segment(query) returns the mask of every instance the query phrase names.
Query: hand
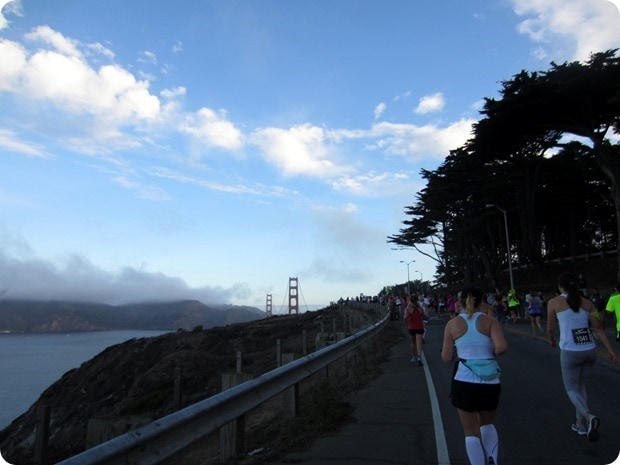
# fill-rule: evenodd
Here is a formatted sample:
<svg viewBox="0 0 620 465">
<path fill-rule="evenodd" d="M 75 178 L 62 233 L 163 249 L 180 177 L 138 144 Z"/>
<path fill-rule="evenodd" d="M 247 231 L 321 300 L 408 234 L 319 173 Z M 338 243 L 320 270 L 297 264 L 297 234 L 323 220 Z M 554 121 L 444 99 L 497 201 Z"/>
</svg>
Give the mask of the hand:
<svg viewBox="0 0 620 465">
<path fill-rule="evenodd" d="M 616 364 L 617 360 L 615 353 L 614 354 L 613 350 L 609 350 L 608 353 L 611 364 L 614 365 Z"/>
</svg>

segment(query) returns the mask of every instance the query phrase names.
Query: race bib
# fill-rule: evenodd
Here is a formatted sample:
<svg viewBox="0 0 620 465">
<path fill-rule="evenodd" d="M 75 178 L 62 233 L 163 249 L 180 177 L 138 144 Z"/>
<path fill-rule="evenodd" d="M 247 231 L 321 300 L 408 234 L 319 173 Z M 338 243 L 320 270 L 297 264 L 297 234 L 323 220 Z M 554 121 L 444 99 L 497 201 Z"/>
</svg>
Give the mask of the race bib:
<svg viewBox="0 0 620 465">
<path fill-rule="evenodd" d="M 590 331 L 588 328 L 580 328 L 574 329 L 572 331 L 573 340 L 576 345 L 584 345 L 592 343 L 592 339 Z"/>
</svg>

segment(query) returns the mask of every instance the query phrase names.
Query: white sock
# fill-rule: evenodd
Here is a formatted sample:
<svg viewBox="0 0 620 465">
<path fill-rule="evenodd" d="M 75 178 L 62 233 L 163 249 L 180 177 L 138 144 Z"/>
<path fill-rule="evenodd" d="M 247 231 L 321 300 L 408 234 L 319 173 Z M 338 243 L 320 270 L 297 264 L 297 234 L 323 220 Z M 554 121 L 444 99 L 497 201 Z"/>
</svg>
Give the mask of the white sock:
<svg viewBox="0 0 620 465">
<path fill-rule="evenodd" d="M 487 461 L 485 455 L 481 440 L 475 436 L 465 436 L 465 442 L 467 454 L 471 465 L 486 465 Z"/>
<path fill-rule="evenodd" d="M 481 439 L 484 449 L 486 453 L 487 457 L 492 457 L 495 465 L 497 464 L 498 446 L 498 434 L 496 429 L 493 424 L 488 424 L 480 427 Z"/>
</svg>

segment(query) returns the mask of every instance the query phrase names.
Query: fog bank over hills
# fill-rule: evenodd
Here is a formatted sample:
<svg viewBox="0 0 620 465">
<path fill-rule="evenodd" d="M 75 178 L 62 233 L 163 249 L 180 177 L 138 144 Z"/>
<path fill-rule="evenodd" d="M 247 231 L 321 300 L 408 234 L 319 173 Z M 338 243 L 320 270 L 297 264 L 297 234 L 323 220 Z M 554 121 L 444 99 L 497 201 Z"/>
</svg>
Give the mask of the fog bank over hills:
<svg viewBox="0 0 620 465">
<path fill-rule="evenodd" d="M 5 250 L 0 250 L 0 299 L 13 299 L 20 300 L 92 302 L 116 305 L 144 302 L 166 302 L 182 300 L 195 300 L 208 304 L 223 304 L 242 301 L 249 295 L 250 290 L 247 284 L 236 284 L 229 288 L 204 286 L 200 287 L 189 287 L 186 282 L 179 278 L 168 276 L 160 272 L 152 272 L 128 266 L 113 273 L 97 267 L 85 258 L 78 255 L 70 255 L 62 261 L 62 265 L 57 265 L 49 261 L 33 257 L 29 254 L 7 254 Z"/>
<path fill-rule="evenodd" d="M 0 300 L 0 333 L 49 333 L 133 329 L 148 330 L 191 330 L 197 327 L 209 328 L 252 321 L 264 318 L 265 312 L 252 307 L 227 305 L 217 306 L 208 306 L 198 301 L 190 300 L 161 303 L 148 303 L 114 306 L 106 304 L 60 301 Z"/>
</svg>

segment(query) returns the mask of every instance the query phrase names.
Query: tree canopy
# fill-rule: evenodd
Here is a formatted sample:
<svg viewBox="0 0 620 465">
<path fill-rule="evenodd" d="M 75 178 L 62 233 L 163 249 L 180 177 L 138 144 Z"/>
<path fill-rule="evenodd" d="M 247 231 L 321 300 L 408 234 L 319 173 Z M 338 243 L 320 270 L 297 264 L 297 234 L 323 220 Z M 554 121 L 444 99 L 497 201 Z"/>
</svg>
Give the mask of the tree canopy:
<svg viewBox="0 0 620 465">
<path fill-rule="evenodd" d="M 501 84 L 500 99 L 486 98 L 482 112 L 483 118 L 475 124 L 472 138 L 462 146 L 450 152 L 443 163 L 435 170 L 421 170 L 427 186 L 415 196 L 415 204 L 405 207 L 404 227 L 388 238 L 388 242 L 406 248 L 413 248 L 437 261 L 436 280 L 443 284 L 484 279 L 492 286 L 508 286 L 499 280 L 509 263 L 542 269 L 550 260 L 614 250 L 618 258 L 618 278 L 620 282 L 620 145 L 617 137 L 620 133 L 620 60 L 615 49 L 592 55 L 587 62 L 552 63 L 549 70 L 542 72 L 522 71 Z M 506 249 L 504 218 L 502 212 L 507 216 L 510 250 Z M 429 245 L 433 246 L 433 254 L 427 251 Z"/>
</svg>

